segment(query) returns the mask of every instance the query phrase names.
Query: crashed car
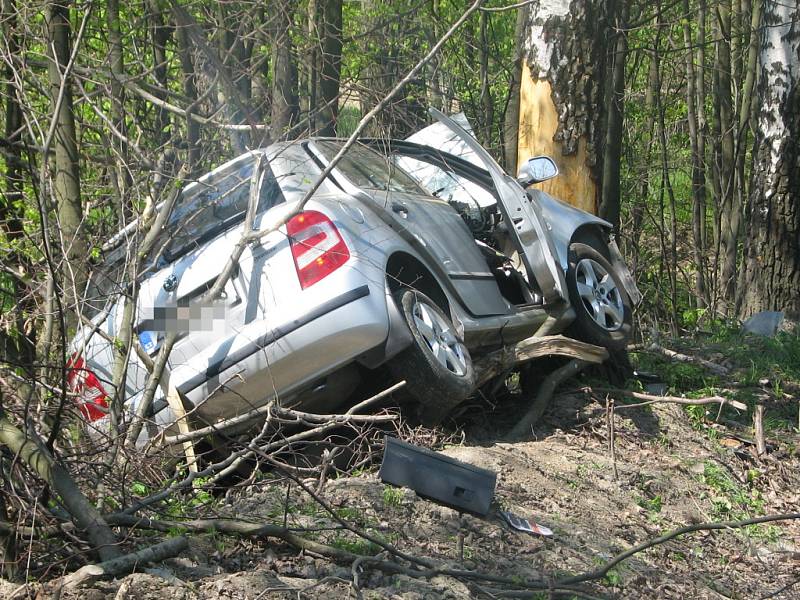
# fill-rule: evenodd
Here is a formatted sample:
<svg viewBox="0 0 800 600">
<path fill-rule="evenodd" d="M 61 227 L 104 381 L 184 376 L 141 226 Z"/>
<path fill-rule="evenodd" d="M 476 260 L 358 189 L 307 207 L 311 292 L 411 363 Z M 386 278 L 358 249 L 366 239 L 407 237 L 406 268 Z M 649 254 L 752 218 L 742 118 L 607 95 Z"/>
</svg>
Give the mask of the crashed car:
<svg viewBox="0 0 800 600">
<path fill-rule="evenodd" d="M 133 330 L 138 352 L 131 352 L 125 380 L 125 419 L 136 413 L 148 375 L 143 354 L 155 357 L 170 330 L 178 332 L 165 375 L 196 422 L 212 424 L 242 415 L 271 401 L 308 411 L 330 413 L 347 399 L 367 373 L 383 366 L 405 385 L 423 423 L 435 423 L 476 390 L 474 358 L 528 337 L 562 333 L 612 349 L 623 348 L 630 334 L 632 304 L 638 293 L 613 239 L 610 224 L 526 186 L 558 174 L 552 159 L 531 158 L 519 180 L 507 174 L 456 120 L 431 110 L 455 154 L 436 147 L 437 134 L 421 134 L 426 142 L 367 140 L 350 148 L 299 213 L 298 204 L 345 142 L 328 138 L 282 142 L 238 157 L 188 185 L 179 196 L 139 274 Z M 123 319 L 123 298 L 133 289 L 124 276 L 141 232 L 134 222 L 106 244 L 104 262 L 94 269 L 84 311 L 93 321 L 73 339 L 69 382 L 87 420 L 99 426 L 107 418 L 115 353 L 113 345 Z M 249 241 L 217 299 L 211 304 L 200 301 L 219 276 L 242 237 L 247 210 L 254 211 L 253 230 L 268 232 Z M 152 422 L 163 429 L 175 421 L 175 414 L 159 389 L 151 413 Z"/>
</svg>

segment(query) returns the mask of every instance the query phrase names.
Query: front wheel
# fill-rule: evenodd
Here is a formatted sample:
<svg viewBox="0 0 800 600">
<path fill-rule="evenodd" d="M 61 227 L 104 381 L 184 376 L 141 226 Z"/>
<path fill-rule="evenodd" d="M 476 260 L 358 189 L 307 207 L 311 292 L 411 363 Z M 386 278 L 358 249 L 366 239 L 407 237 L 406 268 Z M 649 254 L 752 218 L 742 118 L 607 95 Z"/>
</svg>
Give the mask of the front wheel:
<svg viewBox="0 0 800 600">
<path fill-rule="evenodd" d="M 569 258 L 569 268 L 567 272 L 567 284 L 570 300 L 576 313 L 576 318 L 569 331 L 575 338 L 613 350 L 624 349 L 630 337 L 632 313 L 630 300 L 618 276 L 605 256 L 589 245 L 574 242 L 570 247 Z"/>
<path fill-rule="evenodd" d="M 441 422 L 453 408 L 462 402 L 474 391 L 475 377 L 469 352 L 457 334 L 448 316 L 429 298 L 420 292 L 407 288 L 402 288 L 395 295 L 395 300 L 413 336 L 413 344 L 387 363 L 393 375 L 406 381 L 407 392 L 419 403 L 418 413 L 420 422 L 427 426 L 433 426 Z"/>
</svg>

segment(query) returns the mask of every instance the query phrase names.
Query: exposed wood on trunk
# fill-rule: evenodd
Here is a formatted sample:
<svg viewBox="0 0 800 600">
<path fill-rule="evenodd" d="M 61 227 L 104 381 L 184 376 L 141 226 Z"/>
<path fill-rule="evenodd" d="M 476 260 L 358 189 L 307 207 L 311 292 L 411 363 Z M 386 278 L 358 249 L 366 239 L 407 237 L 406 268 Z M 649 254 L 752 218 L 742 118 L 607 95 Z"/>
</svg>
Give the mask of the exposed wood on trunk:
<svg viewBox="0 0 800 600">
<path fill-rule="evenodd" d="M 541 189 L 589 212 L 597 212 L 602 160 L 600 155 L 602 136 L 604 78 L 606 74 L 606 41 L 608 33 L 605 6 L 584 0 L 573 1 L 558 0 L 531 5 L 525 33 L 523 38 L 527 54 L 521 79 L 518 165 L 535 155 L 551 155 L 559 166 L 560 176 L 538 185 Z"/>
</svg>

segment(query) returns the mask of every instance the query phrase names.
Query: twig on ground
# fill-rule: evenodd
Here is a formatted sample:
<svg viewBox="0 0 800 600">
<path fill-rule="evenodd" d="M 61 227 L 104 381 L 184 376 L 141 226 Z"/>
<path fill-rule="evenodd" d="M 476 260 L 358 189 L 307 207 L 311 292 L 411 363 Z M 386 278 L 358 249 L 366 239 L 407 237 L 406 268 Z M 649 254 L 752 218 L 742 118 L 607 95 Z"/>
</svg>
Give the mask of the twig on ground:
<svg viewBox="0 0 800 600">
<path fill-rule="evenodd" d="M 639 407 L 659 403 L 671 403 L 685 405 L 701 405 L 714 404 L 729 405 L 739 410 L 748 411 L 748 406 L 741 402 L 720 396 L 715 396 L 693 399 L 670 396 L 658 396 L 627 390 L 611 388 L 597 388 L 585 387 L 580 390 L 588 394 L 593 392 L 621 396 L 625 396 L 643 400 L 643 402 L 634 404 L 621 404 L 616 407 L 618 410 Z"/>
<path fill-rule="evenodd" d="M 756 445 L 756 452 L 758 457 L 762 457 L 766 454 L 767 450 L 764 433 L 763 421 L 764 411 L 764 406 L 761 404 L 757 404 L 753 416 L 754 430 L 754 434 Z"/>
<path fill-rule="evenodd" d="M 724 376 L 730 374 L 730 369 L 726 367 L 699 357 L 683 354 L 663 347 L 656 343 L 652 343 L 644 350 L 658 353 L 666 357 L 679 362 L 684 362 L 701 366 L 712 373 L 716 375 Z"/>
<path fill-rule="evenodd" d="M 606 400 L 606 413 L 609 449 L 612 461 L 614 478 L 615 482 L 619 479 L 617 466 L 615 446 L 615 431 L 614 412 L 615 402 L 612 396 L 607 395 Z"/>
<path fill-rule="evenodd" d="M 713 522 L 708 522 L 685 526 L 674 530 L 656 538 L 650 539 L 627 550 L 617 555 L 594 571 L 562 579 L 556 582 L 557 585 L 571 585 L 601 579 L 612 569 L 619 564 L 638 553 L 683 535 L 699 531 L 705 531 L 725 529 L 739 529 L 752 525 L 785 520 L 800 520 L 800 512 L 770 515 L 737 521 Z"/>
</svg>

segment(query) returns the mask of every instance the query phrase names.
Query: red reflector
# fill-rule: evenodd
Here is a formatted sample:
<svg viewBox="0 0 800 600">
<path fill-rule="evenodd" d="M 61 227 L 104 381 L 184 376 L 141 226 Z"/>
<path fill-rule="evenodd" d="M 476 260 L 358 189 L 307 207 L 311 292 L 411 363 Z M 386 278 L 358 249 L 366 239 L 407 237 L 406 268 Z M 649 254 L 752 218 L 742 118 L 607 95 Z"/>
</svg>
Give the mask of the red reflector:
<svg viewBox="0 0 800 600">
<path fill-rule="evenodd" d="M 79 355 L 74 354 L 67 363 L 67 384 L 68 390 L 76 395 L 75 401 L 84 417 L 91 422 L 98 420 L 108 414 L 108 397 L 100 381 L 95 374 L 86 367 L 85 362 Z"/>
<path fill-rule="evenodd" d="M 287 222 L 287 231 L 293 258 L 302 290 L 305 289 L 324 278 L 344 264 L 350 257 L 349 251 L 337 228 L 327 216 L 317 211 L 306 211 L 295 216 Z"/>
</svg>

